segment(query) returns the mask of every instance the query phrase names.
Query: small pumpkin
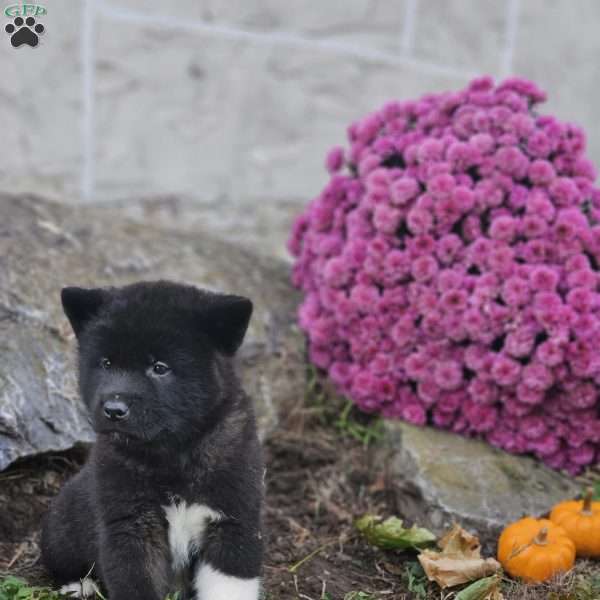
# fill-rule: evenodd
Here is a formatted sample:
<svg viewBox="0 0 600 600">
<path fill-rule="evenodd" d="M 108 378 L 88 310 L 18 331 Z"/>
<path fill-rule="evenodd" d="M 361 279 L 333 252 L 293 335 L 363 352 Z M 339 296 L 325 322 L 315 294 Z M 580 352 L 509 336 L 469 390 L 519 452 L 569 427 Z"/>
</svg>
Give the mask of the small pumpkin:
<svg viewBox="0 0 600 600">
<path fill-rule="evenodd" d="M 551 510 L 550 520 L 564 529 L 575 544 L 577 556 L 600 557 L 600 502 L 592 502 L 593 489 L 589 488 L 586 492 L 583 499 L 567 501 L 558 504 Z"/>
<path fill-rule="evenodd" d="M 548 580 L 558 573 L 566 572 L 572 568 L 575 558 L 575 545 L 563 528 L 547 519 L 535 519 L 531 517 L 526 517 L 506 527 L 501 534 L 498 543 L 498 559 L 505 571 L 513 577 L 517 577 L 529 582 L 540 582 Z"/>
</svg>

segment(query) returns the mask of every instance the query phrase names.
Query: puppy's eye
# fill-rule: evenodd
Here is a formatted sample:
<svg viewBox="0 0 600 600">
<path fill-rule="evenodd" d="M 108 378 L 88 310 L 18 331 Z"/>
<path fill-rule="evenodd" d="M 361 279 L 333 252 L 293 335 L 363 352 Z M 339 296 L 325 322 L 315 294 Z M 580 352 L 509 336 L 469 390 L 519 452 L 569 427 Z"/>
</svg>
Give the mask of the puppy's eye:
<svg viewBox="0 0 600 600">
<path fill-rule="evenodd" d="M 162 362 L 158 361 L 153 364 L 152 370 L 153 374 L 160 376 L 167 374 L 170 370 L 169 366 Z"/>
<path fill-rule="evenodd" d="M 100 361 L 100 366 L 104 369 L 110 369 L 112 365 L 110 359 L 103 357 Z"/>
</svg>

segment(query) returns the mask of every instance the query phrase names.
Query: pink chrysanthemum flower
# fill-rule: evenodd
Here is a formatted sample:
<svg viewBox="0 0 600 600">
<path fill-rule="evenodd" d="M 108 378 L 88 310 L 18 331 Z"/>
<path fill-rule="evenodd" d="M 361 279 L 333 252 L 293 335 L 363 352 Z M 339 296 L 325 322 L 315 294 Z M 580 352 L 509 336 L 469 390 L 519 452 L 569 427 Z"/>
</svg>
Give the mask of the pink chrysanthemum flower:
<svg viewBox="0 0 600 600">
<path fill-rule="evenodd" d="M 498 85 L 484 76 L 458 92 L 435 94 L 413 102 L 391 102 L 348 128 L 348 147 L 334 147 L 325 160 L 331 180 L 293 225 L 288 247 L 295 258 L 292 281 L 305 295 L 299 310 L 299 324 L 309 337 L 311 361 L 327 372 L 339 391 L 351 397 L 361 409 L 421 425 L 430 424 L 469 436 L 477 435 L 512 453 L 533 453 L 551 467 L 575 473 L 600 460 L 600 190 L 595 187 L 596 169 L 586 156 L 583 130 L 539 113 L 545 94 L 529 81 L 513 78 Z"/>
</svg>

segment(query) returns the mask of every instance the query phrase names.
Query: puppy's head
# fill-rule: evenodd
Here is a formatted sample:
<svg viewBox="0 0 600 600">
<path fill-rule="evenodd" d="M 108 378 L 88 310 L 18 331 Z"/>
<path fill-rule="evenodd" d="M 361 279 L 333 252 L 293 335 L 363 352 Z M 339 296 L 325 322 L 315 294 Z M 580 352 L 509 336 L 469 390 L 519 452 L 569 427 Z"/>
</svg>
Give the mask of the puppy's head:
<svg viewBox="0 0 600 600">
<path fill-rule="evenodd" d="M 252 302 L 240 296 L 216 294 L 186 286 L 162 281 L 139 283 L 120 288 L 88 289 L 70 287 L 62 289 L 62 305 L 78 340 L 79 350 L 79 377 L 81 394 L 90 411 L 94 428 L 99 434 L 108 434 L 116 442 L 156 443 L 162 440 L 186 440 L 198 435 L 216 415 L 226 398 L 230 383 L 228 360 L 242 343 L 252 311 Z"/>
</svg>

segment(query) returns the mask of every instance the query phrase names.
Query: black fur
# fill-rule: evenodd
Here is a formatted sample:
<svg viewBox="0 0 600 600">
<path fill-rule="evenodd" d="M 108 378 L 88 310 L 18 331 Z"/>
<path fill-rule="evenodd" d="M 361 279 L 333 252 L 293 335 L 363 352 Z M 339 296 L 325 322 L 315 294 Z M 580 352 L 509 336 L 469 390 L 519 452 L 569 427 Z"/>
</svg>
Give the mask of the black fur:
<svg viewBox="0 0 600 600">
<path fill-rule="evenodd" d="M 139 283 L 121 288 L 95 289 L 65 288 L 62 293 L 63 307 L 78 338 L 80 392 L 90 412 L 97 439 L 85 468 L 64 486 L 45 519 L 42 537 L 42 559 L 59 584 L 78 581 L 93 568 L 111 600 L 161 600 L 176 589 L 193 598 L 189 580 L 195 565 L 204 561 L 225 574 L 243 578 L 259 577 L 262 560 L 260 521 L 263 467 L 252 408 L 234 373 L 231 358 L 242 342 L 252 311 L 252 303 L 243 297 L 215 294 L 164 281 Z M 182 501 L 206 505 L 225 516 L 210 526 L 203 544 L 184 574 L 172 571 L 167 522 L 163 506 Z M 122 420 L 109 420 L 103 411 L 110 402 L 124 405 L 129 412 Z M 171 370 L 154 367 L 157 362 L 166 364 Z"/>
</svg>

